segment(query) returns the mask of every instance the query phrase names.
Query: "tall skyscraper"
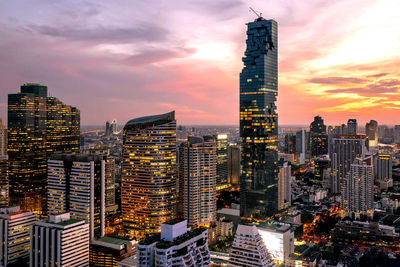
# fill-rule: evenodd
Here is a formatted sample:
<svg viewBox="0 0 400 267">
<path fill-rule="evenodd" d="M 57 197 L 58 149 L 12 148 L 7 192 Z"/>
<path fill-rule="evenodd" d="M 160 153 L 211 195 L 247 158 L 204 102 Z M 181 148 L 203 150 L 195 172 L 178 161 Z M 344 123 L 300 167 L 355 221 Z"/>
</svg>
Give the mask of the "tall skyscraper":
<svg viewBox="0 0 400 267">
<path fill-rule="evenodd" d="M 26 266 L 26 264 L 29 260 L 30 242 L 29 238 L 33 224 L 36 222 L 36 215 L 31 212 L 25 212 L 21 211 L 19 206 L 0 208 L 0 266 L 10 266 L 12 263 L 17 264 L 18 261 L 21 266 Z"/>
<path fill-rule="evenodd" d="M 7 155 L 7 129 L 3 123 L 1 117 L 0 120 L 0 156 L 5 155 Z"/>
<path fill-rule="evenodd" d="M 369 147 L 376 147 L 378 144 L 378 123 L 374 120 L 372 120 L 368 123 L 366 123 L 365 132 L 366 130 L 366 135 L 368 139 L 368 143 Z"/>
<path fill-rule="evenodd" d="M 372 157 L 368 155 L 360 158 L 356 158 L 350 166 L 350 168 L 348 172 L 343 180 L 342 193 L 341 198 L 342 196 L 342 208 L 346 215 L 353 215 L 358 218 L 362 214 L 372 216 L 373 205 L 374 201 L 374 192 L 373 170 Z"/>
<path fill-rule="evenodd" d="M 72 266 L 76 267 L 81 266 L 89 266 L 89 226 L 84 220 L 71 219 L 69 213 L 63 213 L 65 214 L 52 215 L 51 214 L 47 220 L 36 222 L 31 232 L 30 239 L 30 267 L 39 266 Z"/>
<path fill-rule="evenodd" d="M 357 135 L 358 130 L 358 126 L 357 121 L 356 119 L 348 119 L 347 126 L 347 130 L 349 135 Z"/>
<path fill-rule="evenodd" d="M 318 156 L 323 155 L 328 153 L 328 137 L 326 133 L 326 127 L 323 120 L 320 116 L 315 116 L 313 121 L 310 125 L 311 147 L 311 156 Z"/>
<path fill-rule="evenodd" d="M 110 122 L 108 121 L 107 120 L 105 127 L 105 136 L 110 136 L 112 128 L 111 130 L 111 127 Z"/>
<path fill-rule="evenodd" d="M 129 232 L 130 237 L 135 237 L 141 239 L 148 235 L 160 232 L 162 223 L 175 218 L 176 214 L 176 193 L 177 189 L 176 166 L 176 123 L 174 110 L 172 112 L 164 114 L 133 119 L 126 123 L 123 130 L 122 172 L 121 179 L 121 202 L 124 226 Z"/>
<path fill-rule="evenodd" d="M 21 93 L 8 94 L 8 143 L 10 194 L 18 199 L 22 199 L 25 194 L 45 194 L 46 180 L 47 160 L 49 155 L 60 152 L 72 152 L 79 151 L 80 119 L 80 111 L 74 107 L 68 106 L 64 104 L 56 98 L 47 96 L 47 86 L 36 84 L 26 84 L 21 86 Z"/>
<path fill-rule="evenodd" d="M 238 266 L 249 267 L 253 266 L 266 267 L 274 267 L 276 266 L 271 257 L 264 243 L 262 238 L 257 229 L 255 225 L 250 226 L 248 225 L 243 225 L 239 224 L 237 229 L 233 243 L 230 251 L 229 258 L 228 267 L 234 267 Z"/>
<path fill-rule="evenodd" d="M 117 132 L 117 122 L 115 118 L 112 122 L 111 127 L 111 132 L 112 134 L 116 134 Z"/>
<path fill-rule="evenodd" d="M 244 67 L 240 75 L 240 134 L 242 141 L 242 151 L 240 187 L 241 215 L 244 220 L 255 218 L 265 219 L 267 216 L 275 214 L 278 208 L 278 117 L 275 103 L 278 92 L 278 26 L 276 21 L 259 17 L 253 22 L 247 24 L 247 46 L 243 59 Z"/>
<path fill-rule="evenodd" d="M 9 189 L 8 170 L 8 156 L 6 155 L 0 155 L 0 207 L 5 207 L 9 206 Z"/>
<path fill-rule="evenodd" d="M 228 182 L 232 185 L 237 185 L 239 184 L 240 176 L 240 161 L 241 157 L 240 152 L 240 146 L 230 145 L 228 148 Z"/>
<path fill-rule="evenodd" d="M 207 226 L 216 221 L 216 191 L 217 163 L 216 142 L 206 142 L 200 137 L 189 137 L 187 143 L 184 143 L 179 146 L 179 155 L 183 155 L 179 159 L 179 166 L 183 166 L 183 173 L 179 173 L 179 188 L 178 192 L 182 192 L 183 196 L 183 205 L 178 205 L 183 208 L 183 212 L 179 211 L 191 226 L 202 225 L 207 225 Z"/>
<path fill-rule="evenodd" d="M 332 147 L 330 151 L 332 177 L 331 188 L 331 193 L 339 193 L 343 184 L 343 180 L 350 168 L 350 166 L 354 161 L 356 157 L 360 157 L 364 153 L 366 149 L 365 144 L 365 135 L 336 135 L 332 140 Z"/>
<path fill-rule="evenodd" d="M 290 165 L 286 162 L 281 162 L 279 170 L 278 191 L 278 209 L 280 210 L 289 207 L 291 203 L 291 165 Z"/>
<path fill-rule="evenodd" d="M 310 133 L 303 129 L 297 132 L 296 133 L 296 160 L 297 164 L 304 164 L 307 158 L 308 160 L 310 156 Z"/>
<path fill-rule="evenodd" d="M 90 227 L 90 240 L 104 236 L 105 232 L 105 214 L 107 206 L 106 199 L 106 189 L 107 179 L 114 179 L 106 176 L 110 174 L 108 168 L 113 167 L 114 160 L 102 155 L 70 154 L 56 154 L 51 156 L 48 162 L 48 194 L 47 198 L 48 206 L 48 214 L 53 215 L 69 212 L 72 219 L 77 219 L 86 221 Z"/>
</svg>

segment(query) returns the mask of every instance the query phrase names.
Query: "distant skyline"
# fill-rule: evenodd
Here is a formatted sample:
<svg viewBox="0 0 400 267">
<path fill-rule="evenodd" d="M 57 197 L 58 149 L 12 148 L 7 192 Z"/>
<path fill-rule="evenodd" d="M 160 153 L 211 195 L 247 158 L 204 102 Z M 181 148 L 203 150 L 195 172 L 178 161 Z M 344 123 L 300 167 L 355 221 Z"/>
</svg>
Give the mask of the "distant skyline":
<svg viewBox="0 0 400 267">
<path fill-rule="evenodd" d="M 30 82 L 48 85 L 49 94 L 81 109 L 81 125 L 102 125 L 116 117 L 119 126 L 133 118 L 176 110 L 177 125 L 239 125 L 239 74 L 243 66 L 241 59 L 245 50 L 246 23 L 254 20 L 255 15 L 248 10 L 250 5 L 267 19 L 273 18 L 279 23 L 279 86 L 278 103 L 279 125 L 309 125 L 316 115 L 321 115 L 327 125 L 346 123 L 348 118 L 355 118 L 362 128 L 370 118 L 387 125 L 400 124 L 400 31 L 399 0 L 325 1 L 320 0 L 262 1 L 221 0 L 167 1 L 134 1 L 130 0 L 104 1 L 64 1 L 38 0 L 26 1 L 0 1 L 0 117 L 7 121 L 7 93 L 17 93 L 21 84 Z"/>
</svg>

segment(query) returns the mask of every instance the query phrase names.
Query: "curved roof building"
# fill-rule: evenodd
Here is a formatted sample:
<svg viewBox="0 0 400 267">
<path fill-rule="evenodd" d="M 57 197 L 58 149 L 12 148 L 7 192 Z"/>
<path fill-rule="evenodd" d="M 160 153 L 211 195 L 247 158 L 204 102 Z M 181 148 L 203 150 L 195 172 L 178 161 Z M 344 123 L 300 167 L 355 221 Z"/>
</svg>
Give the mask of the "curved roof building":
<svg viewBox="0 0 400 267">
<path fill-rule="evenodd" d="M 149 235 L 160 232 L 162 223 L 175 218 L 176 210 L 176 123 L 174 111 L 165 114 L 149 116 L 133 119 L 127 122 L 123 130 L 122 172 L 121 181 L 121 201 L 124 227 L 129 231 L 130 237 L 140 240 Z"/>
</svg>

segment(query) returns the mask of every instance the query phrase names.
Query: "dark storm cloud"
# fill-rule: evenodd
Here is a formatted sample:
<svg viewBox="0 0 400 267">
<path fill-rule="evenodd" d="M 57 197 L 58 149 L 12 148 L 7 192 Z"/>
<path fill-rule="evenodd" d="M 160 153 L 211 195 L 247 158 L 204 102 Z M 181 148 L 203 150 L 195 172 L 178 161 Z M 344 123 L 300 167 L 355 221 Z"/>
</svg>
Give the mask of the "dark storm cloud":
<svg viewBox="0 0 400 267">
<path fill-rule="evenodd" d="M 309 79 L 308 81 L 312 83 L 321 84 L 335 84 L 354 83 L 362 83 L 368 80 L 362 78 L 344 77 L 325 77 L 323 78 L 317 78 Z"/>
<path fill-rule="evenodd" d="M 39 34 L 54 37 L 62 38 L 79 41 L 118 43 L 137 41 L 162 41 L 166 40 L 169 32 L 166 29 L 155 24 L 143 23 L 134 27 L 109 28 L 102 26 L 98 26 L 95 28 L 79 28 L 72 26 L 60 26 L 38 25 L 33 25 L 27 26 L 27 29 Z"/>
</svg>

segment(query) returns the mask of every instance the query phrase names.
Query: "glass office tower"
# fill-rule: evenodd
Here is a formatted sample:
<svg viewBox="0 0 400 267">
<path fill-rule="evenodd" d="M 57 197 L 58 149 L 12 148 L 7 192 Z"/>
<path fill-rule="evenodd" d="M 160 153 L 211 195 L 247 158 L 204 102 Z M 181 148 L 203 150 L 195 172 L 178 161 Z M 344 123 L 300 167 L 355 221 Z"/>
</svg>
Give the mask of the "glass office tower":
<svg viewBox="0 0 400 267">
<path fill-rule="evenodd" d="M 174 111 L 169 113 L 159 115 L 143 117 L 134 119 L 126 123 L 123 130 L 122 171 L 121 178 L 121 203 L 124 227 L 129 231 L 130 238 L 135 238 L 140 240 L 147 236 L 160 232 L 161 228 L 161 224 L 176 217 L 176 193 L 177 189 L 176 166 L 176 125 L 175 114 Z"/>
<path fill-rule="evenodd" d="M 241 215 L 243 220 L 264 219 L 277 211 L 278 203 L 278 142 L 278 117 L 275 103 L 278 91 L 278 41 L 277 22 L 273 20 L 266 20 L 261 17 L 252 22 L 247 24 L 247 47 L 243 59 L 244 67 L 240 75 L 240 134 L 242 142 L 241 176 L 240 181 L 241 197 Z"/>
<path fill-rule="evenodd" d="M 47 96 L 47 86 L 38 84 L 25 84 L 21 86 L 21 92 L 8 95 L 8 144 L 9 166 L 10 196 L 19 201 L 34 195 L 40 196 L 46 192 L 46 182 L 47 160 L 51 154 L 62 152 L 74 152 L 79 151 L 80 119 L 80 112 L 77 108 L 66 105 L 56 98 Z M 32 210 L 29 205 L 23 209 Z"/>
</svg>

